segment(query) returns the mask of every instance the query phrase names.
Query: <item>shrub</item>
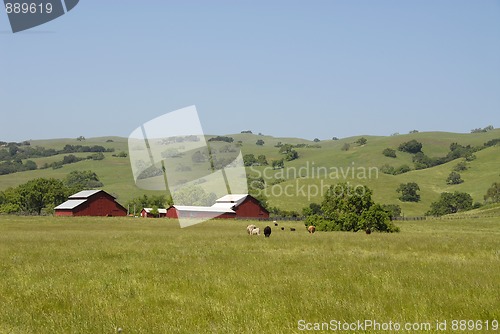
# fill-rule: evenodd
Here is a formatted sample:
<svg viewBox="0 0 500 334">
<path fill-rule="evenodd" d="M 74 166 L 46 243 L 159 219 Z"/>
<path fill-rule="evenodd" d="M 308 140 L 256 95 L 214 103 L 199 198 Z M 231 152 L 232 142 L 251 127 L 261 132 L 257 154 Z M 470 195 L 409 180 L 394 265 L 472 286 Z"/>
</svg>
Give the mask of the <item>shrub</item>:
<svg viewBox="0 0 500 334">
<path fill-rule="evenodd" d="M 418 192 L 416 191 L 420 191 L 420 189 L 417 183 L 413 182 L 408 182 L 410 183 L 403 184 L 403 183 L 399 185 L 399 187 L 395 190 L 399 193 L 401 193 L 401 195 L 399 199 L 404 202 L 416 202 L 420 201 L 420 195 L 416 193 Z"/>
<path fill-rule="evenodd" d="M 395 168 L 394 175 L 397 175 L 405 173 L 411 171 L 411 169 L 408 165 L 404 164 L 402 165 L 396 169 Z"/>
<path fill-rule="evenodd" d="M 357 139 L 355 143 L 361 146 L 366 144 L 367 143 L 367 139 L 363 137 L 362 137 L 358 139 Z"/>
<path fill-rule="evenodd" d="M 393 158 L 396 158 L 396 152 L 395 150 L 390 148 L 387 148 L 383 150 L 382 154 L 385 156 Z"/>
<path fill-rule="evenodd" d="M 401 215 L 401 208 L 399 205 L 395 204 L 385 204 L 381 206 L 389 215 L 389 216 L 391 219 L 402 216 Z"/>
<path fill-rule="evenodd" d="M 245 154 L 243 157 L 244 166 L 251 166 L 257 162 L 257 160 L 253 154 Z"/>
<path fill-rule="evenodd" d="M 342 151 L 348 151 L 350 149 L 350 145 L 349 143 L 345 143 L 341 148 Z"/>
<path fill-rule="evenodd" d="M 467 170 L 468 168 L 465 161 L 461 161 L 463 162 L 459 162 L 457 165 L 456 164 L 453 168 L 454 171 L 458 172 Z"/>
<path fill-rule="evenodd" d="M 210 142 L 215 141 L 221 141 L 231 143 L 235 140 L 231 137 L 223 136 L 217 136 L 212 138 L 211 137 L 208 141 Z"/>
<path fill-rule="evenodd" d="M 493 203 L 499 203 L 500 201 L 500 183 L 496 182 L 492 184 L 492 185 L 487 191 L 487 192 L 484 196 L 484 200 L 487 201 L 489 201 Z"/>
<path fill-rule="evenodd" d="M 449 175 L 446 181 L 447 184 L 450 185 L 454 185 L 459 184 L 465 182 L 461 179 L 461 175 L 458 173 L 454 171 L 452 171 Z"/>
<path fill-rule="evenodd" d="M 384 164 L 380 169 L 381 172 L 385 174 L 387 174 L 394 175 L 395 169 L 394 167 L 387 164 Z"/>
<path fill-rule="evenodd" d="M 415 154 L 416 153 L 421 152 L 422 146 L 423 145 L 419 142 L 415 140 L 410 140 L 412 141 L 405 142 L 399 145 L 398 150 L 404 152 Z"/>
</svg>

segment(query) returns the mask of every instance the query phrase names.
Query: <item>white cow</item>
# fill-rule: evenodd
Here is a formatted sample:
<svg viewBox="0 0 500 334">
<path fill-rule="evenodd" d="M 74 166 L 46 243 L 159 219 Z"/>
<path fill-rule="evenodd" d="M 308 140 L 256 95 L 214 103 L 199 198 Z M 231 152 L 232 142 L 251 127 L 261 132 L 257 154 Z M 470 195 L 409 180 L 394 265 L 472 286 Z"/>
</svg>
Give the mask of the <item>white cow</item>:
<svg viewBox="0 0 500 334">
<path fill-rule="evenodd" d="M 260 235 L 260 228 L 256 227 L 258 228 L 254 228 L 251 232 L 251 235 Z"/>
<path fill-rule="evenodd" d="M 251 224 L 253 225 L 248 225 L 247 228 L 247 232 L 250 236 L 252 234 L 252 230 L 256 228 L 256 225 L 255 225 Z"/>
</svg>

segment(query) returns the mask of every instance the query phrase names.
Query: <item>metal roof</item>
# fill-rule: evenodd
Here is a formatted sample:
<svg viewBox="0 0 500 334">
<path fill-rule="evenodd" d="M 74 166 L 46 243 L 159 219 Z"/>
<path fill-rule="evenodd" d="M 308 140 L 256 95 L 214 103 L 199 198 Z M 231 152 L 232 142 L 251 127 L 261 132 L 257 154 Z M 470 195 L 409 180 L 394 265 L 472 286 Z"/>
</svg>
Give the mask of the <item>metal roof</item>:
<svg viewBox="0 0 500 334">
<path fill-rule="evenodd" d="M 215 208 L 223 209 L 232 210 L 236 204 L 234 203 L 216 203 L 210 207 Z"/>
<path fill-rule="evenodd" d="M 159 208 L 158 211 L 158 213 L 166 214 L 167 213 L 167 209 L 161 208 Z M 144 210 L 148 213 L 152 213 L 150 212 L 154 209 L 150 208 L 144 208 L 143 210 Z"/>
<path fill-rule="evenodd" d="M 70 196 L 69 195 L 69 199 L 79 199 L 88 198 L 93 195 L 97 193 L 103 191 L 101 190 L 84 190 Z"/>
<path fill-rule="evenodd" d="M 248 195 L 249 194 L 228 194 L 216 200 L 216 203 L 234 203 L 237 205 L 241 204 L 245 199 Z"/>
<path fill-rule="evenodd" d="M 229 208 L 213 207 L 192 206 L 180 206 L 174 205 L 173 207 L 179 211 L 203 212 L 226 213 L 235 213 L 235 211 Z"/>
<path fill-rule="evenodd" d="M 63 203 L 56 207 L 55 206 L 55 210 L 60 209 L 73 209 L 86 202 L 88 200 L 84 199 L 80 199 L 82 200 L 69 200 Z"/>
</svg>

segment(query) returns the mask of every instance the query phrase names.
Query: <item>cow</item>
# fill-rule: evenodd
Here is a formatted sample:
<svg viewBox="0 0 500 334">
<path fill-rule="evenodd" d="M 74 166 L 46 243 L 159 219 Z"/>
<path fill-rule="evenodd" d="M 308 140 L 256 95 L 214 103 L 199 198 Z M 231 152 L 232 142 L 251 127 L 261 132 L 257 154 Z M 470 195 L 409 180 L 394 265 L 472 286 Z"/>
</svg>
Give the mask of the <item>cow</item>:
<svg viewBox="0 0 500 334">
<path fill-rule="evenodd" d="M 365 231 L 366 234 L 371 234 L 371 232 L 372 232 L 370 228 L 367 228 Z"/>
<path fill-rule="evenodd" d="M 258 228 L 254 228 L 251 232 L 251 235 L 260 235 L 260 228 L 256 227 Z"/>
<path fill-rule="evenodd" d="M 276 226 L 277 228 L 278 224 L 277 221 L 275 219 L 273 222 L 275 227 Z"/>
<path fill-rule="evenodd" d="M 270 236 L 272 231 L 271 232 L 271 228 L 270 226 L 266 226 L 264 229 L 264 233 L 265 237 L 269 237 Z"/>
<path fill-rule="evenodd" d="M 281 227 L 281 230 L 284 231 L 285 229 L 285 227 Z"/>
<path fill-rule="evenodd" d="M 307 228 L 308 230 L 308 232 L 312 234 L 315 233 L 315 226 L 311 225 Z"/>
<path fill-rule="evenodd" d="M 296 231 L 296 229 L 294 228 L 290 228 L 290 231 Z"/>
<path fill-rule="evenodd" d="M 248 225 L 247 228 L 247 232 L 250 236 L 252 231 L 252 230 L 256 228 L 256 226 L 252 224 L 250 225 Z"/>
</svg>

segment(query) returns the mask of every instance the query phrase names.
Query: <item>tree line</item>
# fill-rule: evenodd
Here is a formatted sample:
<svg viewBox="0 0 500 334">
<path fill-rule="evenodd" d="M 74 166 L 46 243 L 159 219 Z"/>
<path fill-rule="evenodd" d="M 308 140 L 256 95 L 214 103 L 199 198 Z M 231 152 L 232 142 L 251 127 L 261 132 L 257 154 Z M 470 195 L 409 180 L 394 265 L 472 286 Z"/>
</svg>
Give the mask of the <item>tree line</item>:
<svg viewBox="0 0 500 334">
<path fill-rule="evenodd" d="M 19 172 L 38 169 L 37 165 L 34 161 L 28 159 L 54 156 L 59 154 L 76 153 L 94 153 L 84 158 L 79 158 L 71 154 L 64 156 L 62 160 L 49 164 L 47 163 L 40 167 L 42 169 L 51 167 L 55 169 L 60 168 L 64 165 L 87 159 L 98 160 L 104 159 L 104 152 L 114 152 L 114 148 L 105 148 L 99 145 L 90 146 L 76 145 L 66 145 L 62 150 L 48 149 L 40 146 L 32 147 L 29 142 L 15 143 L 3 143 L 4 148 L 0 149 L 0 175 L 4 175 Z"/>
</svg>

